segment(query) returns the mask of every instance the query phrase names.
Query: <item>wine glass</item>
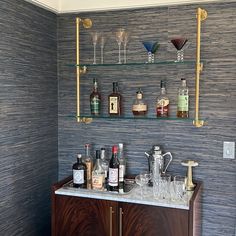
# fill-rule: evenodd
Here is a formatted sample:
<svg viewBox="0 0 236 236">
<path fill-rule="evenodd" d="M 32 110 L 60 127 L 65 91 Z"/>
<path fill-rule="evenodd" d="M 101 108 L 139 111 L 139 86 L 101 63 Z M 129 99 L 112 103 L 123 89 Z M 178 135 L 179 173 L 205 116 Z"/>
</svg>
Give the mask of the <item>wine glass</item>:
<svg viewBox="0 0 236 236">
<path fill-rule="evenodd" d="M 147 41 L 143 41 L 145 42 L 142 42 L 144 46 L 148 53 L 148 58 L 147 63 L 153 63 L 154 61 L 154 54 L 157 50 L 159 47 L 159 46 L 158 42 Z"/>
<path fill-rule="evenodd" d="M 99 33 L 95 31 L 96 32 L 91 32 L 92 40 L 93 41 L 94 55 L 93 64 L 96 64 L 96 47 L 99 37 Z"/>
<path fill-rule="evenodd" d="M 186 46 L 185 46 L 188 41 L 189 40 L 185 38 L 181 38 L 182 37 L 178 38 L 173 38 L 171 41 L 171 42 L 175 47 L 177 50 L 177 60 L 174 62 L 183 62 L 184 60 L 184 46 L 186 49 Z"/>
<path fill-rule="evenodd" d="M 141 198 L 143 198 L 143 186 L 148 184 L 148 183 L 151 178 L 151 174 L 147 172 L 140 174 L 135 177 L 135 182 L 140 186 L 140 190 Z"/>
<path fill-rule="evenodd" d="M 123 42 L 123 38 L 125 30 L 122 28 L 119 29 L 115 32 L 116 40 L 118 44 L 119 52 L 119 59 L 118 64 L 121 64 L 121 43 Z"/>
<path fill-rule="evenodd" d="M 126 52 L 128 41 L 129 43 L 130 36 L 130 32 L 125 31 L 123 35 L 123 39 L 124 49 L 124 63 L 128 62 L 127 61 L 127 50 Z"/>
<path fill-rule="evenodd" d="M 106 40 L 106 38 L 104 34 L 103 33 L 100 37 L 100 41 L 101 55 L 101 64 L 105 63 L 104 62 L 104 48 Z"/>
</svg>

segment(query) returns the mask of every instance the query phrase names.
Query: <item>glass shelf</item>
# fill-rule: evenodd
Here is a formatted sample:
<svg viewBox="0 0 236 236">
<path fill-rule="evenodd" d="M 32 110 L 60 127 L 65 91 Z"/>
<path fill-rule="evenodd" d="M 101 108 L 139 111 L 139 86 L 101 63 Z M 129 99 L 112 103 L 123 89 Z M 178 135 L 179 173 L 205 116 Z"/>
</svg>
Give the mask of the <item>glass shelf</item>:
<svg viewBox="0 0 236 236">
<path fill-rule="evenodd" d="M 81 114 L 80 116 L 72 115 L 68 116 L 70 117 L 79 118 L 89 118 L 96 119 L 117 120 L 147 120 L 166 121 L 177 121 L 188 122 L 192 122 L 195 120 L 191 118 L 187 118 L 169 117 L 152 117 L 144 116 L 140 117 L 128 116 L 106 116 L 108 115 L 104 116 L 105 115 L 100 116 L 86 115 Z"/>
<path fill-rule="evenodd" d="M 195 65 L 196 62 L 193 60 L 187 60 L 182 62 L 178 62 L 169 60 L 165 61 L 157 61 L 153 63 L 139 62 L 134 62 L 123 64 L 112 63 L 98 64 L 67 64 L 67 66 L 74 67 L 78 67 L 76 66 L 83 67 L 117 67 L 134 66 L 145 66 L 162 65 L 179 65 L 190 64 Z"/>
</svg>

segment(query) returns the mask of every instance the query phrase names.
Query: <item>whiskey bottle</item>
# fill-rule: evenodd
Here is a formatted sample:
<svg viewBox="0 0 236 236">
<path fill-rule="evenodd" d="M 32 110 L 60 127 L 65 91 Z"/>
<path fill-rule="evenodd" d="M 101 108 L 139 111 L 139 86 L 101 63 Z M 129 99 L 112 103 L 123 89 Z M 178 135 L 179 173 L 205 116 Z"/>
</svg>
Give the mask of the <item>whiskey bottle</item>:
<svg viewBox="0 0 236 236">
<path fill-rule="evenodd" d="M 108 190 L 111 191 L 119 191 L 119 163 L 117 155 L 118 149 L 118 148 L 116 145 L 112 147 L 112 155 L 111 159 L 109 163 L 108 181 Z"/>
<path fill-rule="evenodd" d="M 99 190 L 104 190 L 104 185 L 105 173 L 103 168 L 102 167 L 102 162 L 100 156 L 100 150 L 96 150 L 96 161 L 93 169 L 92 176 L 92 189 Z"/>
<path fill-rule="evenodd" d="M 186 81 L 186 79 L 182 78 L 181 79 L 181 85 L 178 90 L 177 108 L 177 117 L 182 118 L 188 118 L 189 116 L 189 98 L 188 89 Z"/>
<path fill-rule="evenodd" d="M 92 173 L 93 165 L 93 161 L 91 156 L 90 155 L 90 144 L 85 144 L 85 155 L 83 159 L 87 169 L 87 182 L 91 184 Z"/>
<path fill-rule="evenodd" d="M 119 94 L 118 86 L 118 82 L 113 82 L 113 91 L 108 97 L 108 112 L 110 116 L 120 116 L 122 112 L 122 97 L 120 93 Z"/>
<path fill-rule="evenodd" d="M 98 84 L 96 79 L 94 79 L 93 82 L 93 91 L 90 95 L 90 105 L 91 115 L 97 116 L 100 115 L 101 107 L 101 96 L 99 92 L 98 91 Z"/>
<path fill-rule="evenodd" d="M 137 91 L 136 98 L 134 101 L 133 105 L 132 106 L 132 111 L 134 116 L 145 116 L 147 113 L 148 107 L 146 103 L 143 99 L 143 93 L 139 87 L 139 90 Z"/>
<path fill-rule="evenodd" d="M 118 146 L 118 152 L 119 168 L 119 192 L 123 192 L 124 190 L 124 178 L 126 171 L 126 161 L 124 156 L 123 147 L 123 143 L 119 143 Z"/>
<path fill-rule="evenodd" d="M 73 187 L 80 188 L 84 188 L 86 187 L 87 177 L 86 165 L 82 162 L 82 155 L 80 154 L 78 154 L 77 159 L 77 163 L 76 163 L 72 166 L 73 174 Z"/>
<path fill-rule="evenodd" d="M 160 89 L 161 87 L 160 95 L 157 97 L 156 112 L 157 117 L 168 117 L 169 115 L 169 99 L 166 93 L 166 91 L 165 82 L 161 80 Z"/>
</svg>

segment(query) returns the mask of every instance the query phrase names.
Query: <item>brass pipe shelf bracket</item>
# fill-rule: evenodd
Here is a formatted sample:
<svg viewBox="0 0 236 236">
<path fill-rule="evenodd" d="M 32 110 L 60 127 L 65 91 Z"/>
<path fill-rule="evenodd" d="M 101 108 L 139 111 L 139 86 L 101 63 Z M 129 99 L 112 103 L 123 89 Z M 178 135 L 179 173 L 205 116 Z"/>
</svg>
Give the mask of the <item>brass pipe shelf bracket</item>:
<svg viewBox="0 0 236 236">
<path fill-rule="evenodd" d="M 77 122 L 88 123 L 92 122 L 92 118 L 90 118 L 80 117 L 80 74 L 82 74 L 86 73 L 87 69 L 87 67 L 85 66 L 81 67 L 77 66 L 76 69 L 77 81 L 76 91 L 77 89 Z M 83 26 L 83 27 L 87 29 L 92 27 L 92 21 L 89 19 L 82 19 L 78 17 L 76 19 L 76 64 L 79 65 L 80 63 L 80 53 L 79 55 L 80 49 L 80 22 L 82 22 Z"/>
<path fill-rule="evenodd" d="M 200 55 L 201 37 L 201 21 L 204 21 L 207 17 L 207 13 L 204 9 L 198 8 L 197 11 L 197 31 L 196 50 L 196 59 L 195 78 L 195 117 L 193 123 L 196 127 L 201 127 L 204 125 L 204 121 L 199 119 L 199 87 L 200 73 L 202 72 L 203 68 L 203 63 L 200 62 Z"/>
</svg>

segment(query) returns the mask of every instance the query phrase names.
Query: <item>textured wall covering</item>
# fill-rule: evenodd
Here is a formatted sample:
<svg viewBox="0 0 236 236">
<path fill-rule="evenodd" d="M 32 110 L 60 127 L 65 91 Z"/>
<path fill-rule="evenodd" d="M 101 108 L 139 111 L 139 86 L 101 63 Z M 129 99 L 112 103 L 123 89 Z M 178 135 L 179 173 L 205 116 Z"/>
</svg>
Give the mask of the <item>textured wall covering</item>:
<svg viewBox="0 0 236 236">
<path fill-rule="evenodd" d="M 56 34 L 57 20 L 55 15 L 33 5 L 21 0 L 13 1 L 1 0 L 0 7 L 0 235 L 5 236 L 49 235 L 50 231 L 50 185 L 57 180 L 57 73 Z"/>
<path fill-rule="evenodd" d="M 175 59 L 175 50 L 169 41 L 175 35 L 185 35 L 191 43 L 185 54 L 187 59 L 194 59 L 196 39 L 196 8 L 200 6 L 208 11 L 209 16 L 202 26 L 202 58 L 206 61 L 200 85 L 201 94 L 200 99 L 201 116 L 208 119 L 208 125 L 201 128 L 195 128 L 189 122 L 165 121 L 97 120 L 88 125 L 76 123 L 75 119 L 69 118 L 69 115 L 75 114 L 76 105 L 75 93 L 75 68 L 66 67 L 66 63 L 75 63 L 75 14 L 61 15 L 58 19 L 59 111 L 59 179 L 65 177 L 71 173 L 71 165 L 76 159 L 76 153 L 83 152 L 83 145 L 87 142 L 92 143 L 94 149 L 104 146 L 109 147 L 116 142 L 124 142 L 126 155 L 128 160 L 128 170 L 132 173 L 137 173 L 148 166 L 144 154 L 154 144 L 160 144 L 165 151 L 172 151 L 174 158 L 169 170 L 173 173 L 185 173 L 185 168 L 180 165 L 181 160 L 192 158 L 199 162 L 199 167 L 194 169 L 194 178 L 202 180 L 204 184 L 202 204 L 203 221 L 202 230 L 202 236 L 231 236 L 235 234 L 236 210 L 236 160 L 222 160 L 223 141 L 236 141 L 236 31 L 236 20 L 235 15 L 236 3 L 222 3 L 198 5 L 199 4 L 145 9 L 89 13 L 80 14 L 80 17 L 90 17 L 93 21 L 95 30 L 111 33 L 105 47 L 105 62 L 118 62 L 118 47 L 114 37 L 114 30 L 120 27 L 124 27 L 132 32 L 132 37 L 128 46 L 128 60 L 140 62 L 146 60 L 146 53 L 141 43 L 143 39 L 157 39 L 161 45 L 160 50 L 157 55 L 158 60 Z M 171 113 L 174 117 L 176 110 L 176 98 L 177 88 L 180 82 L 180 77 L 184 76 L 187 80 L 190 90 L 190 114 L 194 114 L 194 66 L 190 65 L 172 66 L 149 66 L 141 68 L 136 67 L 130 68 L 126 67 L 90 68 L 88 73 L 82 77 L 82 111 L 89 112 L 89 95 L 92 89 L 92 79 L 97 77 L 103 98 L 103 113 L 107 112 L 107 95 L 112 91 L 112 81 L 118 81 L 124 98 L 124 109 L 126 115 L 130 114 L 131 105 L 138 87 L 143 89 L 145 97 L 149 104 L 149 113 L 154 115 L 154 106 L 156 97 L 159 93 L 160 79 L 166 79 L 171 103 Z M 81 62 L 92 63 L 93 55 L 92 41 L 88 30 L 81 29 Z M 98 60 L 101 54 L 97 49 Z"/>
</svg>

